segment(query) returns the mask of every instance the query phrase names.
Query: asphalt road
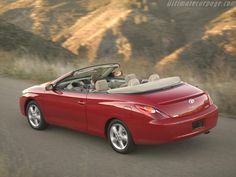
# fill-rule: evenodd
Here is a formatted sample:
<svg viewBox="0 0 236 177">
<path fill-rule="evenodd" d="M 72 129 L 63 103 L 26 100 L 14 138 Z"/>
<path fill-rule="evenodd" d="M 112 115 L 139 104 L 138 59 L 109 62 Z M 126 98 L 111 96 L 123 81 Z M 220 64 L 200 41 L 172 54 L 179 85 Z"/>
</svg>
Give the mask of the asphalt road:
<svg viewBox="0 0 236 177">
<path fill-rule="evenodd" d="M 74 131 L 54 126 L 50 126 L 46 131 L 36 131 L 30 128 L 25 118 L 19 113 L 18 102 L 18 98 L 22 90 L 33 84 L 29 82 L 0 77 L 0 81 L 1 85 L 0 90 L 0 177 L 55 177 L 137 177 L 232 177 L 236 177 L 236 120 L 228 118 L 221 117 L 217 126 L 209 135 L 202 135 L 186 140 L 164 145 L 138 146 L 136 152 L 128 155 L 121 155 L 113 151 L 106 140 Z"/>
</svg>

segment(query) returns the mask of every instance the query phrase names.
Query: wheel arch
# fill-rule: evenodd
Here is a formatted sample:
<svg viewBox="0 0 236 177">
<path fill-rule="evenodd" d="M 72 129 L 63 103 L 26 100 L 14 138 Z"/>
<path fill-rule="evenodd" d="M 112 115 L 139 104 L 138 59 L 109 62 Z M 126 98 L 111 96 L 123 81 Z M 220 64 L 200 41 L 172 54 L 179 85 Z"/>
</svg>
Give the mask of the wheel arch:
<svg viewBox="0 0 236 177">
<path fill-rule="evenodd" d="M 28 105 L 31 101 L 35 101 L 35 99 L 31 97 L 27 98 L 27 100 L 25 101 L 24 108 L 25 116 L 27 113 L 26 114 L 27 109 L 26 111 Z"/>
<path fill-rule="evenodd" d="M 112 118 L 108 119 L 105 125 L 104 132 L 105 134 L 105 138 L 108 139 L 108 140 L 110 143 L 113 149 L 118 152 L 121 153 L 125 154 L 131 152 L 133 149 L 134 151 L 135 146 L 135 142 L 134 142 L 132 134 L 129 129 L 128 125 L 123 121 L 121 121 L 123 120 L 116 117 L 110 117 Z M 118 150 L 114 148 L 114 144 L 113 146 L 110 139 L 107 135 L 108 134 L 107 130 L 108 132 L 108 128 L 111 122 L 115 120 L 118 120 L 125 128 L 127 132 L 129 138 L 127 142 L 129 142 L 129 145 L 124 148 L 126 149 L 122 149 L 125 151 L 118 151 Z M 127 148 L 128 146 L 128 150 Z"/>
<path fill-rule="evenodd" d="M 114 120 L 117 120 L 122 122 L 128 129 L 130 131 L 129 127 L 126 121 L 125 121 L 121 119 L 117 117 L 119 116 L 115 116 L 110 118 L 106 121 L 104 128 L 104 135 L 106 139 L 107 137 L 107 133 L 109 124 Z"/>
<path fill-rule="evenodd" d="M 116 117 L 112 117 L 108 119 L 105 124 L 104 129 L 104 135 L 106 139 L 107 137 L 107 131 L 109 130 L 107 130 L 110 123 L 114 120 L 118 120 L 122 121 L 118 118 Z"/>
</svg>

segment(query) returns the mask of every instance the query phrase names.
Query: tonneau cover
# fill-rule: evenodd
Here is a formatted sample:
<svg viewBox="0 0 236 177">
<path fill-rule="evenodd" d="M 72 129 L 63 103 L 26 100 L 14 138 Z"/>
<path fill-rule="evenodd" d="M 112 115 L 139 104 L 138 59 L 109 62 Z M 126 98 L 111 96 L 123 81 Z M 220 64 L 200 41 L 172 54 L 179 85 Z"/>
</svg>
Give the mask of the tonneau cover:
<svg viewBox="0 0 236 177">
<path fill-rule="evenodd" d="M 138 93 L 149 92 L 151 91 L 163 89 L 171 87 L 178 85 L 182 83 L 181 79 L 178 77 L 169 77 L 167 78 L 159 79 L 159 80 L 142 84 L 134 86 L 125 87 L 108 90 L 107 92 L 111 94 L 127 94 Z"/>
</svg>

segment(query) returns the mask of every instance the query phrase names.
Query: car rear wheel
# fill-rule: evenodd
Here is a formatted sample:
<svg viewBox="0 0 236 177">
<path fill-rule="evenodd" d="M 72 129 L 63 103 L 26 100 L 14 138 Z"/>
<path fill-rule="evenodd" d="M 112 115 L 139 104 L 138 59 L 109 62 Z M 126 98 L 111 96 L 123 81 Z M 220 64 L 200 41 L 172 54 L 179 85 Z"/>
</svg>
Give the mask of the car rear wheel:
<svg viewBox="0 0 236 177">
<path fill-rule="evenodd" d="M 39 107 L 35 101 L 30 101 L 27 106 L 26 110 L 27 114 L 27 118 L 29 123 L 32 128 L 38 130 L 42 130 L 48 127 L 47 123 L 45 121 L 41 111 Z"/>
<path fill-rule="evenodd" d="M 126 125 L 122 122 L 118 120 L 113 120 L 109 125 L 108 127 L 107 136 L 110 143 L 112 147 L 115 151 L 119 153 L 126 154 L 134 150 L 134 143 L 131 135 Z"/>
</svg>

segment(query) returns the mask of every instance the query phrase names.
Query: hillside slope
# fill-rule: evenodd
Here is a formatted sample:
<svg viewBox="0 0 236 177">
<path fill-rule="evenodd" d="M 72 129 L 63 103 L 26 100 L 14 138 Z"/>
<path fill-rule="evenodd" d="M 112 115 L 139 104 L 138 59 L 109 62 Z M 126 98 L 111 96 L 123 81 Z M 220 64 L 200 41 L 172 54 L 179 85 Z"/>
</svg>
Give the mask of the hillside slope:
<svg viewBox="0 0 236 177">
<path fill-rule="evenodd" d="M 170 54 L 187 43 L 201 36 L 207 23 L 228 9 L 220 8 L 173 8 L 168 8 L 164 0 L 69 0 L 55 0 L 51 1 L 47 0 L 23 0 L 9 1 L 5 0 L 0 3 L 0 18 L 16 25 L 27 31 L 29 31 L 40 36 L 58 43 L 63 47 L 78 55 L 82 58 L 88 58 L 91 63 L 95 59 L 107 57 L 119 58 L 127 61 L 133 58 L 145 58 L 153 62 L 162 58 Z"/>
<path fill-rule="evenodd" d="M 217 17 L 211 20 L 205 27 L 204 33 L 198 38 L 186 44 L 169 55 L 162 58 L 156 65 L 157 69 L 162 70 L 166 72 L 169 70 L 173 70 L 173 68 L 181 68 L 175 72 L 181 72 L 182 67 L 191 66 L 191 73 L 196 75 L 194 77 L 210 76 L 209 70 L 213 74 L 217 74 L 217 70 L 222 72 L 224 69 L 225 73 L 217 79 L 224 81 L 226 72 L 232 81 L 236 79 L 235 73 L 236 67 L 236 58 L 235 60 L 236 52 L 236 7 L 221 14 Z M 201 75 L 197 74 L 201 70 Z"/>
<path fill-rule="evenodd" d="M 186 44 L 169 55 L 164 57 L 156 63 L 156 69 L 163 75 L 180 75 L 184 80 L 197 85 L 211 93 L 215 101 L 220 108 L 221 111 L 227 112 L 232 114 L 236 114 L 235 108 L 236 102 L 235 98 L 236 96 L 236 74 L 235 76 L 236 68 L 236 7 L 228 10 L 210 21 L 205 27 L 204 33 L 196 39 Z"/>
<path fill-rule="evenodd" d="M 20 54 L 18 55 L 22 55 L 26 54 L 29 55 L 36 56 L 42 59 L 52 60 L 67 59 L 74 59 L 76 56 L 66 49 L 62 48 L 61 46 L 50 41 L 44 39 L 30 32 L 27 32 L 12 24 L 6 22 L 2 20 L 0 20 L 0 51 L 8 52 L 10 53 L 12 52 Z"/>
</svg>

